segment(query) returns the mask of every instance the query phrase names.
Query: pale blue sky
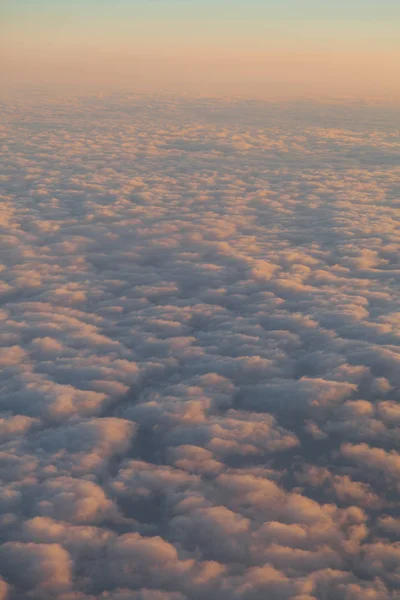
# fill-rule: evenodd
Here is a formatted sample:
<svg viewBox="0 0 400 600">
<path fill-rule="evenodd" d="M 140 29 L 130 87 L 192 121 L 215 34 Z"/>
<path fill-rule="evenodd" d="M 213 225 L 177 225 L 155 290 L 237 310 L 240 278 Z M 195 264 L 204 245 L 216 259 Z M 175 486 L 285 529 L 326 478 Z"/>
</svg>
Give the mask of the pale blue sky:
<svg viewBox="0 0 400 600">
<path fill-rule="evenodd" d="M 287 61 L 287 55 L 292 55 L 295 64 L 299 55 L 311 56 L 311 64 L 325 59 L 334 68 L 336 77 L 341 68 L 346 73 L 350 64 L 351 70 L 346 77 L 359 76 L 363 68 L 369 78 L 374 68 L 380 77 L 382 71 L 388 82 L 399 78 L 394 74 L 400 48 L 400 0 L 3 0 L 1 7 L 1 44 L 21 61 L 42 63 L 54 60 L 66 65 L 71 57 L 80 62 L 94 52 L 103 57 L 121 53 L 137 55 L 143 52 L 162 59 L 169 54 L 180 53 L 179 60 L 186 58 L 186 70 L 193 57 L 210 54 L 217 60 L 231 56 L 231 63 L 251 54 L 253 62 L 279 54 Z"/>
<path fill-rule="evenodd" d="M 227 29 L 237 22 L 252 23 L 255 27 L 260 19 L 281 23 L 296 23 L 300 25 L 307 21 L 318 23 L 325 21 L 333 26 L 339 26 L 340 22 L 352 21 L 356 30 L 368 23 L 372 27 L 380 23 L 393 24 L 393 20 L 400 19 L 400 0 L 11 0 L 5 0 L 2 10 L 6 25 L 8 21 L 19 22 L 22 27 L 28 19 L 47 22 L 56 22 L 61 18 L 69 18 L 75 21 L 91 19 L 100 22 L 106 19 L 111 23 L 115 23 L 122 19 L 139 17 L 148 20 L 150 24 L 158 21 L 173 20 L 179 26 L 183 21 L 195 29 L 197 19 L 217 20 L 222 27 Z"/>
</svg>

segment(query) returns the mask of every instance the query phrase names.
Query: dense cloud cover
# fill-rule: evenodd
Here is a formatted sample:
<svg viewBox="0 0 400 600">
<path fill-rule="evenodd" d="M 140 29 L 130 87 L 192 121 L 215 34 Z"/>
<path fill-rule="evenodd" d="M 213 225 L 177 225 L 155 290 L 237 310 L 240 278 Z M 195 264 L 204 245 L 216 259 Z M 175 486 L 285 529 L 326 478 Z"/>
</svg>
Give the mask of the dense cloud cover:
<svg viewBox="0 0 400 600">
<path fill-rule="evenodd" d="M 364 104 L 285 104 L 123 97 L 3 101 L 1 201 L 0 466 L 0 600 L 35 600 L 392 600 L 400 598 L 400 339 L 399 116 L 394 109 Z"/>
</svg>

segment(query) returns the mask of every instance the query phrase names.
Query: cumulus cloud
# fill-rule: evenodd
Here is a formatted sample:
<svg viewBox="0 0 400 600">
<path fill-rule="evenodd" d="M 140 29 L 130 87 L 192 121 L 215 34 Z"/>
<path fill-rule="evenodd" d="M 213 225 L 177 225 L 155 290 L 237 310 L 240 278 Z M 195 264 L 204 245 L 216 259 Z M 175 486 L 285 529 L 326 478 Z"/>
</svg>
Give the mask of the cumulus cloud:
<svg viewBox="0 0 400 600">
<path fill-rule="evenodd" d="M 369 103 L 290 103 L 278 105 L 238 100 L 187 99 L 129 96 L 52 98 L 29 95 L 15 103 L 3 100 L 0 224 L 0 385 L 0 600 L 369 600 L 398 600 L 400 584 L 399 454 L 400 310 L 398 123 L 396 110 Z"/>
</svg>

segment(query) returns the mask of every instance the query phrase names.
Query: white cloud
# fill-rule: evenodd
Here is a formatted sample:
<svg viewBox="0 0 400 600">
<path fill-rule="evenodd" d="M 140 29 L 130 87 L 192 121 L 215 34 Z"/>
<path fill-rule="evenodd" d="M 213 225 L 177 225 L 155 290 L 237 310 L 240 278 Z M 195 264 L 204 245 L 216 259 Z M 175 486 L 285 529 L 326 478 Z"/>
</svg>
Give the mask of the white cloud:
<svg viewBox="0 0 400 600">
<path fill-rule="evenodd" d="M 318 103 L 265 104 L 245 101 L 164 99 L 117 96 L 52 101 L 27 97 L 20 101 L 21 118 L 4 102 L 6 142 L 1 148 L 0 283 L 1 305 L 0 372 L 0 600 L 263 600 L 270 597 L 279 600 L 398 600 L 400 564 L 398 542 L 399 410 L 399 203 L 398 138 L 383 106 Z"/>
</svg>

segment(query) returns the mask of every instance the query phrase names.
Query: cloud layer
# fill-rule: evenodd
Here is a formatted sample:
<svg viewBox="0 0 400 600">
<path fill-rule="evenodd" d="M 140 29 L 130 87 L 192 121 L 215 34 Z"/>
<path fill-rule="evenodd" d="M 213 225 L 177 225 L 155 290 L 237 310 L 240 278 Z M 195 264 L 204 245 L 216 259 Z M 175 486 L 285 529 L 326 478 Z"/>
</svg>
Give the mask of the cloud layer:
<svg viewBox="0 0 400 600">
<path fill-rule="evenodd" d="M 191 101 L 120 96 L 48 100 L 40 97 L 14 103 L 3 102 L 1 209 L 0 458 L 0 600 L 27 600 L 395 600 L 400 598 L 399 410 L 400 362 L 399 157 L 398 112 L 373 105 L 293 104 L 281 105 L 207 100 Z"/>
</svg>

